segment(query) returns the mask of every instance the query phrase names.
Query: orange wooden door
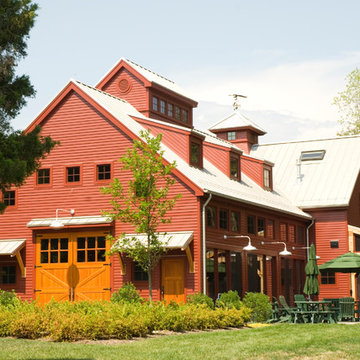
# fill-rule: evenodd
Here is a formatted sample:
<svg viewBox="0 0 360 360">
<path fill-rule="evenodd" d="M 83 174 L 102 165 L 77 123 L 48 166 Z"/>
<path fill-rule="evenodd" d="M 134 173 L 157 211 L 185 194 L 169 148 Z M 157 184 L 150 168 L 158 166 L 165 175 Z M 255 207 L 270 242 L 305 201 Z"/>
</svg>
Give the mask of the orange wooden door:
<svg viewBox="0 0 360 360">
<path fill-rule="evenodd" d="M 80 232 L 78 233 L 64 233 L 42 234 L 37 236 L 36 253 L 36 297 L 40 303 L 45 303 L 53 299 L 59 301 L 67 300 L 71 301 L 78 300 L 110 300 L 110 264 L 109 257 L 106 253 L 109 249 L 108 241 L 106 241 L 106 236 L 109 232 Z"/>
<path fill-rule="evenodd" d="M 173 300 L 177 303 L 185 303 L 184 292 L 184 259 L 180 258 L 178 259 L 166 259 L 162 260 L 162 285 L 163 297 L 166 303 L 168 303 Z"/>
</svg>

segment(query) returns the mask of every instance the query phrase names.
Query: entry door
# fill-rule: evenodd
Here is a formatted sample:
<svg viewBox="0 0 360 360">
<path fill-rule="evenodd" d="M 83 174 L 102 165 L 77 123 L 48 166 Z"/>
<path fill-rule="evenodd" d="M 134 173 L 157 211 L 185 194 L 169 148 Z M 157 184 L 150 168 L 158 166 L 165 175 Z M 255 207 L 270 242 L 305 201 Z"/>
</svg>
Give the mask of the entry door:
<svg viewBox="0 0 360 360">
<path fill-rule="evenodd" d="M 173 300 L 177 303 L 185 303 L 184 292 L 184 261 L 183 257 L 178 259 L 166 259 L 162 260 L 162 288 L 163 298 L 167 304 L 168 303 Z"/>
<path fill-rule="evenodd" d="M 89 232 L 59 233 L 42 234 L 37 235 L 36 242 L 36 285 L 35 292 L 40 303 L 45 303 L 53 299 L 57 301 L 70 300 L 101 300 L 110 299 L 110 267 L 108 255 L 105 254 L 108 249 L 108 241 L 106 241 L 107 232 Z"/>
</svg>

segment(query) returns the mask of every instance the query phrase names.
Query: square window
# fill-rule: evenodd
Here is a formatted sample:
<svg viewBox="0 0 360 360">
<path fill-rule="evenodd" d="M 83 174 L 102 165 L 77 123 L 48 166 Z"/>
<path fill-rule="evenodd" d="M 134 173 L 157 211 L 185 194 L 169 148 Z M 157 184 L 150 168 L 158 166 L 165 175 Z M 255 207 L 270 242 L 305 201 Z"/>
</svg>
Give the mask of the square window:
<svg viewBox="0 0 360 360">
<path fill-rule="evenodd" d="M 228 210 L 224 209 L 220 209 L 219 224 L 220 228 L 223 229 L 227 230 L 228 228 Z"/>
<path fill-rule="evenodd" d="M 336 283 L 335 274 L 334 272 L 326 271 L 322 271 L 321 274 L 321 284 L 330 285 L 334 285 Z"/>
<path fill-rule="evenodd" d="M 12 284 L 16 283 L 16 266 L 3 266 L 1 270 L 1 278 L 2 284 Z"/>
<path fill-rule="evenodd" d="M 206 209 L 207 219 L 207 226 L 212 227 L 216 227 L 216 212 L 215 208 L 211 207 L 207 207 Z"/>
<path fill-rule="evenodd" d="M 255 216 L 248 216 L 247 219 L 247 225 L 248 231 L 246 231 L 250 234 L 255 234 Z"/>
<path fill-rule="evenodd" d="M 152 107 L 154 111 L 158 111 L 158 98 L 154 97 L 152 99 Z"/>
<path fill-rule="evenodd" d="M 50 170 L 49 168 L 45 168 L 43 169 L 39 169 L 37 172 L 37 184 L 40 185 L 50 184 Z"/>
<path fill-rule="evenodd" d="M 164 114 L 165 114 L 166 110 L 166 105 L 164 104 L 166 104 L 164 100 L 160 100 L 160 112 Z"/>
<path fill-rule="evenodd" d="M 236 132 L 234 131 L 230 131 L 232 132 L 227 132 L 227 140 L 235 140 L 236 138 Z"/>
<path fill-rule="evenodd" d="M 172 104 L 168 104 L 167 110 L 168 110 L 167 114 L 169 117 L 173 117 L 173 106 Z"/>
<path fill-rule="evenodd" d="M 111 179 L 111 164 L 99 164 L 101 165 L 97 165 L 97 179 L 98 181 L 107 180 Z"/>
<path fill-rule="evenodd" d="M 135 263 L 134 262 L 133 273 L 134 277 L 134 281 L 147 281 L 148 279 L 148 274 L 146 271 L 145 272 L 141 266 Z"/>
<path fill-rule="evenodd" d="M 330 248 L 339 248 L 339 244 L 338 240 L 333 240 L 335 241 L 330 241 Z M 355 240 L 355 251 L 360 251 L 360 245 L 359 241 L 356 240 L 356 237 Z"/>
<path fill-rule="evenodd" d="M 240 228 L 240 214 L 237 212 L 231 211 L 231 231 L 238 232 L 239 232 Z"/>
<path fill-rule="evenodd" d="M 3 201 L 6 206 L 15 206 L 16 204 L 16 194 L 15 190 L 11 190 L 13 191 L 6 191 L 3 198 Z"/>
<path fill-rule="evenodd" d="M 67 182 L 80 182 L 80 167 L 78 166 L 74 167 L 67 167 Z"/>
</svg>

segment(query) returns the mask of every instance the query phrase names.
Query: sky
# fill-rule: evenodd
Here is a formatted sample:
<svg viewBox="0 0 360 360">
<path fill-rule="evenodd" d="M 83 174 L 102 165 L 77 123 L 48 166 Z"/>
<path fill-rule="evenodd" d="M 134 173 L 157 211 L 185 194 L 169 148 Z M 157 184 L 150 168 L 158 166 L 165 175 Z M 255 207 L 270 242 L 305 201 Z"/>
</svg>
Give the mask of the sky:
<svg viewBox="0 0 360 360">
<path fill-rule="evenodd" d="M 93 86 L 123 57 L 131 60 L 175 82 L 189 93 L 199 104 L 194 113 L 194 126 L 200 129 L 207 129 L 232 113 L 233 100 L 229 95 L 235 93 L 248 96 L 241 103 L 241 111 L 268 132 L 259 143 L 334 137 L 338 129 L 339 110 L 332 103 L 337 93 L 345 88 L 345 76 L 360 65 L 360 22 L 358 18 L 360 11 L 360 2 L 356 0 L 305 0 L 301 1 L 277 0 L 224 0 L 220 1 L 206 0 L 138 0 L 134 1 L 112 0 L 38 0 L 39 10 L 35 25 L 30 34 L 27 57 L 20 61 L 17 71 L 29 75 L 37 93 L 35 98 L 29 99 L 27 105 L 13 122 L 14 129 L 25 129 L 72 78 Z"/>
</svg>

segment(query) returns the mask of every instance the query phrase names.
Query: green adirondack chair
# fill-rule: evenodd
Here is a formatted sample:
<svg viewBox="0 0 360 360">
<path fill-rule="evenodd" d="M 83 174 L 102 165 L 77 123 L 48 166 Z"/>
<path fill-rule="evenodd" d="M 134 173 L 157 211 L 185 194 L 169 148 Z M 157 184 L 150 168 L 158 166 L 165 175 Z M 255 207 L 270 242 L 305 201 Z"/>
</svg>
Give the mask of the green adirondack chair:
<svg viewBox="0 0 360 360">
<path fill-rule="evenodd" d="M 279 297 L 279 301 L 286 315 L 287 322 L 291 322 L 295 323 L 299 321 L 302 322 L 303 322 L 302 316 L 301 315 L 297 308 L 293 308 L 289 307 L 285 298 L 283 295 L 280 295 Z"/>
<path fill-rule="evenodd" d="M 354 300 L 352 297 L 344 297 L 339 299 L 339 319 L 340 321 L 344 321 L 348 320 L 351 321 L 355 321 L 355 317 Z"/>
</svg>

